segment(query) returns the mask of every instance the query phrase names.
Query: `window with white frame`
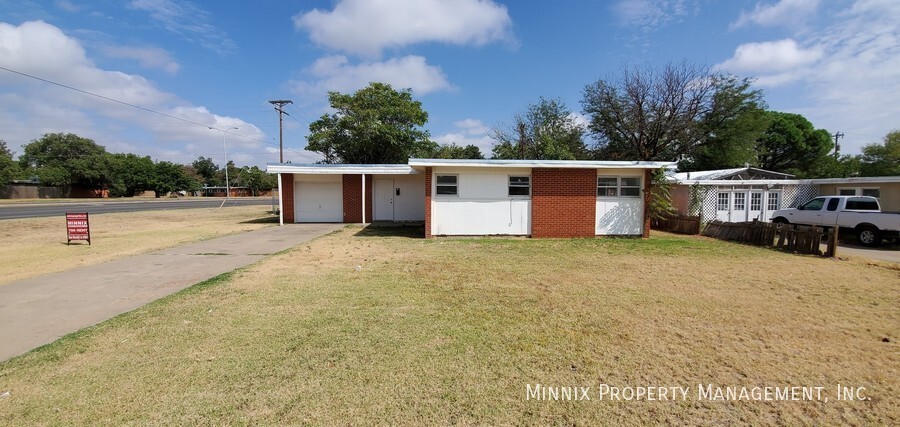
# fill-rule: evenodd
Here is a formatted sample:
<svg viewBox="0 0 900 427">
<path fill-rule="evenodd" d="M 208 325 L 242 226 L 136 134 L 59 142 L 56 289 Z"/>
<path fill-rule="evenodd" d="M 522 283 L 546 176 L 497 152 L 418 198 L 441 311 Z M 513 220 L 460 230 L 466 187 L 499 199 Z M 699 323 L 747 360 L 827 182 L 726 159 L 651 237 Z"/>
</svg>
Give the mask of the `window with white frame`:
<svg viewBox="0 0 900 427">
<path fill-rule="evenodd" d="M 445 195 L 447 196 L 458 195 L 458 175 L 451 175 L 437 174 L 436 177 L 436 195 Z"/>
<path fill-rule="evenodd" d="M 859 187 L 845 187 L 837 189 L 838 195 L 847 196 L 867 196 L 871 197 L 880 198 L 880 189 L 876 187 L 863 188 Z"/>
<path fill-rule="evenodd" d="M 601 197 L 639 197 L 641 193 L 641 183 L 642 179 L 639 177 L 598 176 L 597 195 Z"/>
<path fill-rule="evenodd" d="M 762 192 L 751 192 L 750 199 L 750 211 L 758 211 L 762 210 Z"/>
<path fill-rule="evenodd" d="M 639 197 L 641 188 L 641 177 L 620 177 L 620 196 L 625 197 Z"/>
<path fill-rule="evenodd" d="M 598 186 L 597 195 L 603 197 L 618 197 L 618 177 L 599 176 L 598 179 Z"/>
<path fill-rule="evenodd" d="M 744 211 L 746 207 L 746 193 L 742 192 L 735 192 L 734 194 L 733 207 L 735 211 Z"/>
<path fill-rule="evenodd" d="M 876 188 L 863 188 L 861 192 L 862 197 L 863 196 L 867 196 L 871 197 L 880 198 L 880 189 Z"/>
<path fill-rule="evenodd" d="M 774 192 L 770 191 L 767 196 L 767 211 L 774 211 L 780 209 L 780 205 L 781 193 L 779 192 Z"/>
<path fill-rule="evenodd" d="M 509 196 L 530 196 L 530 176 L 509 176 L 508 193 Z"/>
<path fill-rule="evenodd" d="M 730 201 L 730 197 L 731 193 L 727 192 L 719 192 L 717 196 L 717 210 L 721 211 L 725 211 L 729 210 Z"/>
</svg>

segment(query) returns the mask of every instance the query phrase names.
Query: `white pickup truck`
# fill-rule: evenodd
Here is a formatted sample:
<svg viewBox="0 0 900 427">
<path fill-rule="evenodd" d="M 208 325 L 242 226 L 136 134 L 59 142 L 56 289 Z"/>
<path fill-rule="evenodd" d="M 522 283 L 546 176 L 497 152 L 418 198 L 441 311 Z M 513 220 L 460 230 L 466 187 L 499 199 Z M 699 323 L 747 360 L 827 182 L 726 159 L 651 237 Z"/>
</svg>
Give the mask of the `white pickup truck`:
<svg viewBox="0 0 900 427">
<path fill-rule="evenodd" d="M 897 238 L 900 233 L 900 213 L 882 212 L 878 201 L 875 197 L 857 196 L 824 196 L 815 198 L 796 208 L 778 210 L 772 213 L 772 221 L 776 223 L 784 223 L 821 226 L 827 228 L 836 226 L 852 230 L 860 244 L 867 246 L 879 246 L 884 238 Z"/>
</svg>

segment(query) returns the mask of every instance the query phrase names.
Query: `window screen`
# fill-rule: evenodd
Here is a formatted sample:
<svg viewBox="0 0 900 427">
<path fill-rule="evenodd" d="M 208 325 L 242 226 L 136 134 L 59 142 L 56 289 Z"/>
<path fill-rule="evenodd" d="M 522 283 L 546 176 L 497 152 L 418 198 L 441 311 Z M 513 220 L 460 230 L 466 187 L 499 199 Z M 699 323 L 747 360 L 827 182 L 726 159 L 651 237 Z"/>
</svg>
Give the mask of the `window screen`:
<svg viewBox="0 0 900 427">
<path fill-rule="evenodd" d="M 530 176 L 509 176 L 509 187 L 508 196 L 530 196 Z"/>
<path fill-rule="evenodd" d="M 436 175 L 436 195 L 458 195 L 458 175 Z"/>
</svg>

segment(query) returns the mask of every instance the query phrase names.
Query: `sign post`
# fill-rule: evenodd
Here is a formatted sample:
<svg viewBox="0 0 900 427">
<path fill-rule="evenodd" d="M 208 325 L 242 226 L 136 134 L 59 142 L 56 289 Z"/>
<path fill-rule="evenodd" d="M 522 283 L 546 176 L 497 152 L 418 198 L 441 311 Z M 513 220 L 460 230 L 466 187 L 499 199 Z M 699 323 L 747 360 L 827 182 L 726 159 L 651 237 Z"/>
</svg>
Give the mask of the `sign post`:
<svg viewBox="0 0 900 427">
<path fill-rule="evenodd" d="M 86 240 L 90 246 L 91 243 L 90 230 L 88 213 L 70 213 L 66 212 L 67 238 L 68 240 L 67 245 L 73 241 Z"/>
</svg>

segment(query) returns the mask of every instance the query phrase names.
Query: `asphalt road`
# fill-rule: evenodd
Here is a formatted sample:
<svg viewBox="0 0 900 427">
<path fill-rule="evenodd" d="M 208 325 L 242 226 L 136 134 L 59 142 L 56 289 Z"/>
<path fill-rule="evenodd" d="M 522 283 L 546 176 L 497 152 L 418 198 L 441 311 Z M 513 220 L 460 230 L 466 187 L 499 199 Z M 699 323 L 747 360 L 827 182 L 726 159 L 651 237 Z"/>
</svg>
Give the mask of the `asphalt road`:
<svg viewBox="0 0 900 427">
<path fill-rule="evenodd" d="M 0 204 L 0 220 L 22 218 L 58 216 L 62 216 L 67 212 L 86 212 L 92 214 L 141 211 L 219 207 L 222 203 L 223 198 L 193 198 L 187 199 L 105 200 L 82 202 L 46 203 L 48 202 Z M 272 206 L 272 198 L 232 198 L 225 203 L 224 207 L 237 206 L 260 205 Z"/>
</svg>

